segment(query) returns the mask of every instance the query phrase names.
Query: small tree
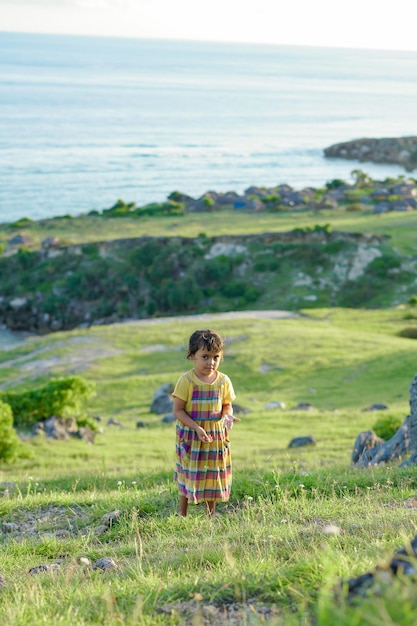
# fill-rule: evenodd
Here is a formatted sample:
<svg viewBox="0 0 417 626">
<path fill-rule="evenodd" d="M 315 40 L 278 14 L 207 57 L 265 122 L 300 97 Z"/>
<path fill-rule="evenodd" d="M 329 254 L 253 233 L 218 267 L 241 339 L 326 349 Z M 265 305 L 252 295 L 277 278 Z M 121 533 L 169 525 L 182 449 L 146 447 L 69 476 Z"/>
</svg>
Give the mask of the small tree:
<svg viewBox="0 0 417 626">
<path fill-rule="evenodd" d="M 24 428 L 29 427 L 37 422 L 53 416 L 84 418 L 85 414 L 83 408 L 86 401 L 95 394 L 94 384 L 88 382 L 80 376 L 72 376 L 67 378 L 59 378 L 51 380 L 47 385 L 36 390 L 23 392 L 4 392 L 1 398 L 11 406 L 13 413 L 15 426 Z"/>
<path fill-rule="evenodd" d="M 21 445 L 17 435 L 13 427 L 13 416 L 11 407 L 7 404 L 1 401 L 0 402 L 0 459 L 8 461 L 17 455 L 18 452 Z"/>
<path fill-rule="evenodd" d="M 365 187 L 373 183 L 373 181 L 371 177 L 366 173 L 359 169 L 356 169 L 352 170 L 351 175 L 354 180 L 354 182 L 355 186 L 360 188 Z"/>
</svg>

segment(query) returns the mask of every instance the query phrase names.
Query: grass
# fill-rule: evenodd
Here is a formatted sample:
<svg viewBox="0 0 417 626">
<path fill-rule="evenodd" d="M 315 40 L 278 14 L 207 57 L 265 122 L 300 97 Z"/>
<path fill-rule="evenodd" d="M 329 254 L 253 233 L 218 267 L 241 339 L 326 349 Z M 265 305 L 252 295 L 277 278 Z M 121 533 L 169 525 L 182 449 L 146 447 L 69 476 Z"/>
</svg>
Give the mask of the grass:
<svg viewBox="0 0 417 626">
<path fill-rule="evenodd" d="M 6 224 L 0 224 L 0 245 L 6 243 L 16 232 L 28 235 L 34 242 L 27 247 L 39 247 L 42 240 L 48 237 L 56 237 L 66 244 L 148 236 L 169 236 L 196 237 L 203 233 L 208 236 L 255 234 L 267 232 L 278 232 L 329 224 L 333 230 L 353 232 L 365 232 L 389 236 L 390 242 L 399 254 L 414 255 L 416 250 L 415 231 L 417 220 L 417 212 L 376 214 L 366 211 L 352 214 L 342 209 L 312 212 L 308 210 L 271 213 L 236 213 L 236 211 L 223 211 L 215 214 L 215 220 L 212 213 L 192 213 L 182 216 L 171 216 L 111 219 L 94 216 L 80 216 L 71 219 L 57 218 L 37 221 L 15 228 Z"/>
<path fill-rule="evenodd" d="M 379 592 L 353 604 L 340 594 L 341 582 L 382 565 L 417 532 L 415 521 L 417 474 L 415 468 L 401 469 L 396 465 L 359 470 L 350 467 L 350 457 L 357 434 L 372 427 L 379 414 L 362 410 L 377 401 L 388 405 L 390 413 L 404 417 L 408 411 L 408 387 L 416 372 L 415 340 L 398 337 L 398 332 L 410 323 L 411 306 L 377 311 L 334 309 L 307 311 L 292 319 L 263 319 L 249 313 L 236 319 L 215 315 L 200 319 L 184 318 L 95 327 L 40 337 L 27 337 L 1 354 L 0 373 L 3 388 L 25 389 L 45 382 L 50 377 L 76 372 L 97 383 L 97 394 L 88 411 L 102 417 L 102 430 L 93 446 L 81 441 L 50 441 L 39 437 L 25 441 L 28 455 L 12 465 L 0 465 L 1 572 L 7 582 L 1 590 L 0 623 L 15 625 L 172 624 L 237 623 L 241 624 L 372 625 L 378 623 L 406 625 L 415 623 L 416 595 L 411 581 L 398 579 L 389 584 L 379 583 Z M 248 410 L 232 431 L 234 478 L 231 501 L 210 521 L 201 507 L 192 507 L 186 520 L 176 516 L 177 496 L 173 481 L 174 427 L 149 412 L 154 391 L 162 384 L 174 381 L 189 366 L 184 351 L 190 333 L 198 326 L 212 327 L 226 337 L 227 349 L 222 370 L 229 374 L 236 388 L 238 404 Z M 85 565 L 85 558 L 93 562 L 102 557 L 112 557 L 119 569 L 101 572 Z M 317 445 L 299 449 L 287 448 L 292 436 L 313 434 Z M 105 532 L 97 530 L 105 513 L 120 510 L 120 521 Z M 59 564 L 58 571 L 29 575 L 29 569 L 44 564 Z M 300 401 L 312 404 L 311 411 L 292 410 Z M 267 403 L 283 401 L 287 409 L 267 409 Z M 106 425 L 111 416 L 122 422 L 122 427 Z M 136 421 L 145 421 L 145 428 L 136 428 Z"/>
</svg>

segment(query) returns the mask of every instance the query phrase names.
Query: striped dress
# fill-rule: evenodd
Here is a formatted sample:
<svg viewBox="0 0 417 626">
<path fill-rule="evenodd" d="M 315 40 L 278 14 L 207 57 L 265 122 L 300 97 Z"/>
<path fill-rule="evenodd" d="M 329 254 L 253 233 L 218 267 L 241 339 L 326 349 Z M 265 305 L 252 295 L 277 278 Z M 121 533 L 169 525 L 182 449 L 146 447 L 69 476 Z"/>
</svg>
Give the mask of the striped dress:
<svg viewBox="0 0 417 626">
<path fill-rule="evenodd" d="M 232 480 L 231 456 L 229 439 L 222 415 L 222 404 L 231 404 L 235 397 L 233 387 L 229 378 L 224 374 L 217 372 L 217 379 L 212 383 L 205 383 L 198 379 L 193 370 L 181 376 L 175 387 L 173 395 L 185 401 L 185 410 L 192 419 L 198 422 L 201 427 L 213 438 L 213 442 L 203 442 L 199 440 L 195 431 L 178 421 L 176 425 L 176 463 L 174 478 L 178 485 L 180 495 L 186 496 L 190 502 L 198 503 L 206 501 L 218 501 L 225 502 L 229 499 Z"/>
</svg>

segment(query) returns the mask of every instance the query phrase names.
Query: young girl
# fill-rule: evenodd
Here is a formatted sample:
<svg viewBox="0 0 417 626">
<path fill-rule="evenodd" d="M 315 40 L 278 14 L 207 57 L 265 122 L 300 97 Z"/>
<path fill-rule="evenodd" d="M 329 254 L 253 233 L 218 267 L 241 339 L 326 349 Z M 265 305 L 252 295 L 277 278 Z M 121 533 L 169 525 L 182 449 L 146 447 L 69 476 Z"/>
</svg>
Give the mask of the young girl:
<svg viewBox="0 0 417 626">
<path fill-rule="evenodd" d="M 197 330 L 190 336 L 187 358 L 193 362 L 193 368 L 179 378 L 173 393 L 174 403 L 174 414 L 177 420 L 176 433 L 176 466 L 174 477 L 179 489 L 179 512 L 182 517 L 187 515 L 189 500 L 195 503 L 206 502 L 207 510 L 210 515 L 214 514 L 217 501 L 227 502 L 229 498 L 232 479 L 231 458 L 228 433 L 234 421 L 241 421 L 233 415 L 232 401 L 236 398 L 230 378 L 217 370 L 223 357 L 224 344 L 220 336 L 215 332 L 208 330 Z"/>
</svg>

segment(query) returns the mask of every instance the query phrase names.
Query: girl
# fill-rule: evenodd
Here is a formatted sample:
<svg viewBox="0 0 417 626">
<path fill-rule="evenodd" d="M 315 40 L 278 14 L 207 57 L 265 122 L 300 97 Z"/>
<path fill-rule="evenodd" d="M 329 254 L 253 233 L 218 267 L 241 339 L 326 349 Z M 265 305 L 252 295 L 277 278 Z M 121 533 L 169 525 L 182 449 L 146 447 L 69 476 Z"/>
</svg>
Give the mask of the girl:
<svg viewBox="0 0 417 626">
<path fill-rule="evenodd" d="M 229 498 L 232 479 L 231 462 L 228 433 L 234 422 L 241 420 L 233 416 L 232 402 L 236 398 L 231 380 L 217 369 L 223 357 L 224 344 L 220 336 L 211 330 L 197 330 L 190 336 L 187 358 L 193 362 L 193 368 L 179 378 L 173 393 L 174 403 L 174 414 L 177 420 L 176 433 L 176 466 L 174 477 L 179 489 L 179 512 L 182 517 L 187 515 L 189 500 L 195 503 L 206 502 L 207 510 L 210 515 L 214 514 L 217 501 L 227 502 Z"/>
</svg>

